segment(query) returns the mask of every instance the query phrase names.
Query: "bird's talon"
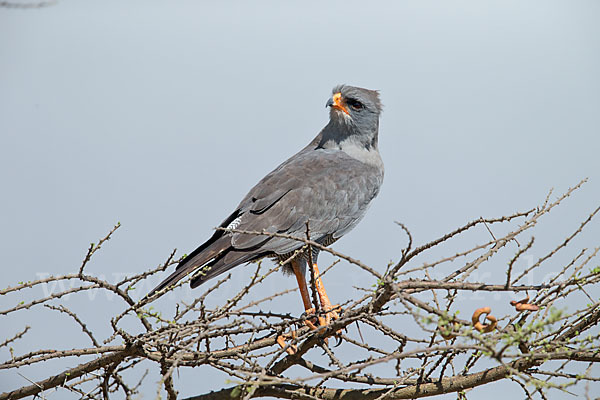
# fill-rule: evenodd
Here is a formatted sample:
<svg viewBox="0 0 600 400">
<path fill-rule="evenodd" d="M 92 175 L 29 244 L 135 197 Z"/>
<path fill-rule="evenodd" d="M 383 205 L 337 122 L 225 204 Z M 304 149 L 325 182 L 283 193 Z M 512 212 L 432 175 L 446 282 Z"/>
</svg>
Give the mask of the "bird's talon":
<svg viewBox="0 0 600 400">
<path fill-rule="evenodd" d="M 335 343 L 334 347 L 337 347 L 341 345 L 342 341 L 342 337 L 338 334 L 337 336 L 336 334 L 336 345 Z"/>
<path fill-rule="evenodd" d="M 341 309 L 339 305 L 328 307 L 328 309 L 325 309 L 325 315 L 306 319 L 303 322 L 313 330 L 315 330 L 319 327 L 324 327 L 329 325 L 332 320 L 336 320 L 340 318 L 338 312 L 341 312 Z M 307 317 L 315 314 L 315 308 L 312 308 L 305 310 L 305 314 Z M 339 330 L 336 334 L 342 333 Z M 318 327 L 315 325 L 318 321 Z"/>
<path fill-rule="evenodd" d="M 285 336 L 283 335 L 278 335 L 276 339 L 276 341 L 282 349 L 285 349 L 288 354 L 292 355 L 296 354 L 297 350 L 297 348 L 294 344 L 287 345 L 285 341 Z M 292 331 L 291 335 L 289 335 L 291 339 L 295 338 L 295 331 Z"/>
<path fill-rule="evenodd" d="M 307 319 L 307 320 L 304 321 L 305 325 L 309 327 L 312 330 L 317 330 L 317 326 L 313 323 L 313 321 Z"/>
</svg>

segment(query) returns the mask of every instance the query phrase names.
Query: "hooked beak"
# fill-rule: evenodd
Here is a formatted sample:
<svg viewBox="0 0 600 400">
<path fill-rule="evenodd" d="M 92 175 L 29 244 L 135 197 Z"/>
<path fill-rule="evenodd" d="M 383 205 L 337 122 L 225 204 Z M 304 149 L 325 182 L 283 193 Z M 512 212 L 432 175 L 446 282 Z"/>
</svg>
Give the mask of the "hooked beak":
<svg viewBox="0 0 600 400">
<path fill-rule="evenodd" d="M 349 115 L 347 108 L 343 105 L 341 93 L 337 92 L 339 93 L 335 93 L 328 101 L 327 100 L 326 107 L 330 107 L 338 109 Z"/>
</svg>

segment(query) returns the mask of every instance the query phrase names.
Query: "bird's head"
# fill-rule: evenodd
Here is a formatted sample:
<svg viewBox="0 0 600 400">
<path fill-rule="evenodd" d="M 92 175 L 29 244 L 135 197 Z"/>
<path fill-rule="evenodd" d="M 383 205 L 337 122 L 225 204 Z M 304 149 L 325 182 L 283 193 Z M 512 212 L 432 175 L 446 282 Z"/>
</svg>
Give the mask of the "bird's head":
<svg viewBox="0 0 600 400">
<path fill-rule="evenodd" d="M 326 103 L 326 107 L 330 107 L 330 121 L 335 125 L 340 125 L 344 126 L 354 133 L 363 136 L 369 136 L 376 140 L 379 123 L 379 117 L 382 107 L 378 91 L 345 85 L 338 85 L 333 89 L 332 96 Z"/>
</svg>

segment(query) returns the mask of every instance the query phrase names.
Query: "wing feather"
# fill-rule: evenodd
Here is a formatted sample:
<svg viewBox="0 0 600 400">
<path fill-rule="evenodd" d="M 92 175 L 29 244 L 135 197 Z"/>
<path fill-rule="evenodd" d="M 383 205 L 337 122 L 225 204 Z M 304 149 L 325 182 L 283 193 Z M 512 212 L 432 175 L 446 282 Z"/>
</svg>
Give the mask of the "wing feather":
<svg viewBox="0 0 600 400">
<path fill-rule="evenodd" d="M 383 178 L 383 170 L 361 162 L 338 150 L 305 148 L 266 176 L 250 191 L 237 208 L 220 226 L 227 227 L 235 221 L 237 230 L 276 233 L 283 233 L 300 238 L 306 238 L 306 224 L 308 220 L 312 240 L 323 241 L 333 238 L 337 239 L 350 230 L 362 219 L 370 202 L 377 194 Z M 188 274 L 203 267 L 203 272 L 192 279 L 192 287 L 196 287 L 205 281 L 243 263 L 256 260 L 265 256 L 287 254 L 303 246 L 302 242 L 291 239 L 218 230 L 208 241 L 199 247 L 180 263 L 175 272 L 154 289 L 150 294 L 174 284 Z"/>
</svg>

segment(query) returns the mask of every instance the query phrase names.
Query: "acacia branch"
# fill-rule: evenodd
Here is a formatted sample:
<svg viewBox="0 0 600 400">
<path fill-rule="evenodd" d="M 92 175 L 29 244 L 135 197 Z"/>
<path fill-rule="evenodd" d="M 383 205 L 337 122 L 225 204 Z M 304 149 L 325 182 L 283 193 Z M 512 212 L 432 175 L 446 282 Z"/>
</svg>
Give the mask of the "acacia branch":
<svg viewBox="0 0 600 400">
<path fill-rule="evenodd" d="M 51 370 L 56 359 L 95 358 L 44 379 L 0 395 L 0 400 L 39 395 L 51 388 L 62 387 L 88 398 L 107 398 L 117 391 L 133 398 L 141 384 L 127 382 L 127 372 L 149 362 L 163 375 L 155 391 L 177 399 L 177 368 L 213 368 L 240 382 L 238 386 L 193 397 L 192 399 L 248 398 L 264 396 L 310 399 L 390 399 L 415 398 L 457 392 L 504 379 L 515 381 L 529 395 L 547 396 L 548 390 L 564 390 L 564 385 L 548 380 L 561 378 L 573 386 L 584 380 L 588 383 L 600 382 L 589 366 L 600 362 L 600 334 L 594 329 L 600 321 L 600 303 L 595 300 L 600 276 L 600 268 L 594 265 L 599 249 L 578 249 L 545 282 L 515 285 L 516 280 L 542 270 L 559 251 L 567 252 L 600 210 L 596 209 L 575 230 L 546 248 L 552 249 L 531 266 L 519 271 L 519 266 L 539 245 L 531 234 L 539 221 L 577 189 L 578 185 L 551 202 L 549 195 L 540 207 L 498 218 L 477 219 L 414 249 L 409 229 L 400 224 L 410 241 L 397 260 L 382 271 L 305 238 L 266 232 L 235 232 L 297 240 L 301 249 L 313 247 L 330 253 L 337 259 L 322 275 L 345 259 L 347 268 L 354 267 L 368 272 L 368 278 L 341 304 L 340 318 L 312 331 L 305 323 L 326 313 L 317 306 L 314 316 L 269 308 L 295 289 L 285 288 L 276 293 L 263 293 L 262 286 L 283 265 L 278 265 L 263 274 L 260 264 L 250 280 L 237 294 L 224 296 L 230 275 L 199 292 L 192 303 L 168 303 L 169 311 L 148 304 L 173 288 L 169 288 L 151 298 L 133 299 L 133 287 L 177 262 L 173 251 L 163 264 L 113 283 L 94 275 L 86 265 L 118 226 L 89 249 L 77 273 L 40 279 L 0 290 L 0 294 L 14 301 L 1 315 L 38 310 L 57 310 L 71 317 L 92 343 L 90 347 L 56 350 L 49 343 L 16 355 L 10 344 L 32 331 L 26 328 L 4 340 L 0 346 L 11 353 L 0 364 L 5 373 L 27 365 L 43 365 Z M 91 290 L 104 290 L 117 295 L 124 307 L 107 322 L 112 331 L 104 338 L 84 323 L 85 319 L 61 303 L 66 295 L 78 296 Z M 463 320 L 456 315 L 464 304 L 458 301 L 470 292 L 523 293 L 510 311 L 499 314 L 482 304 L 473 304 L 481 313 Z M 22 291 L 50 283 L 63 288 L 22 303 L 18 297 Z M 480 232 L 479 242 L 457 249 L 454 240 L 468 231 Z M 508 256 L 499 250 L 527 234 L 526 245 Z M 475 281 L 473 271 L 493 271 L 505 266 L 492 281 Z M 445 268 L 459 264 L 436 280 L 430 278 L 431 267 Z M 549 361 L 561 364 L 549 375 L 536 368 Z M 579 362 L 587 367 L 585 373 L 575 375 L 565 368 Z M 304 358 L 307 352 L 322 348 L 322 361 Z M 348 389 L 332 387 L 334 380 L 357 385 Z M 337 335 L 342 341 L 339 349 L 326 342 Z M 418 265 L 434 248 L 439 256 Z M 486 323 L 488 330 L 481 329 L 480 314 L 495 323 Z M 132 320 L 143 325 L 141 332 L 131 330 Z M 376 364 L 382 376 L 375 376 L 370 372 Z M 413 326 L 410 336 L 404 328 L 407 323 Z M 494 228 L 493 240 L 489 240 L 489 227 Z M 380 386 L 363 390 L 362 385 Z M 502 229 L 496 230 L 493 224 L 502 224 Z M 296 347 L 294 355 L 285 352 Z M 473 230 L 483 224 L 487 229 Z M 360 328 L 368 330 L 364 338 Z M 63 282 L 72 286 L 64 290 Z"/>
</svg>

